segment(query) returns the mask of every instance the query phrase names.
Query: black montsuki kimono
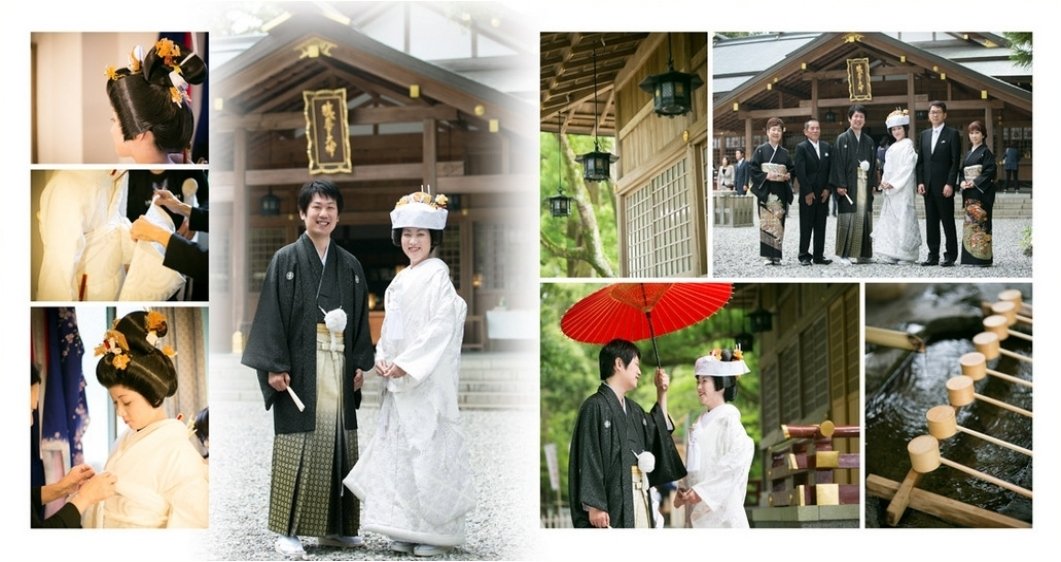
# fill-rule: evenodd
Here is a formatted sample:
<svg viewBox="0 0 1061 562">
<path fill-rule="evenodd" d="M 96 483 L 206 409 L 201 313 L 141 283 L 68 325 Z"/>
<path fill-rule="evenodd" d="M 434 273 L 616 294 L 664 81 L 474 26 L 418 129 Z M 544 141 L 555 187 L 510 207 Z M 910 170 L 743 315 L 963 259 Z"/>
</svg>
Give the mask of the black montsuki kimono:
<svg viewBox="0 0 1061 562">
<path fill-rule="evenodd" d="M 597 392 L 585 400 L 580 409 L 571 443 L 569 463 L 569 496 L 574 527 L 590 527 L 589 516 L 583 505 L 608 511 L 611 528 L 634 528 L 632 466 L 637 464 L 636 454 L 648 449 L 656 458 L 656 467 L 648 476 L 650 485 L 655 486 L 679 480 L 687 473 L 671 437 L 668 422 L 657 404 L 647 416 L 640 406 L 629 397 L 625 398 L 627 412 L 624 412 L 614 391 L 602 383 Z"/>
<path fill-rule="evenodd" d="M 857 139 L 854 133 L 850 128 L 838 137 L 833 145 L 832 163 L 829 183 L 836 189 L 843 188 L 847 189 L 847 197 L 835 195 L 838 206 L 838 217 L 836 243 L 836 255 L 845 258 L 858 258 L 867 259 L 872 257 L 872 228 L 873 190 L 876 186 L 876 152 L 874 140 L 863 131 Z M 862 161 L 868 162 L 869 168 L 866 172 L 865 189 L 860 191 L 858 183 L 858 171 Z"/>
<path fill-rule="evenodd" d="M 973 187 L 961 191 L 965 216 L 963 226 L 961 255 L 960 263 L 967 265 L 990 266 L 993 260 L 992 237 L 992 223 L 993 205 L 995 198 L 995 188 L 994 181 L 997 171 L 994 155 L 984 144 L 966 154 L 959 172 L 956 189 L 966 180 L 964 168 L 977 165 L 982 167 L 980 174 L 973 181 Z"/>
<path fill-rule="evenodd" d="M 321 261 L 312 242 L 305 233 L 295 242 L 278 250 L 270 262 L 242 360 L 243 364 L 257 370 L 266 408 L 273 408 L 275 434 L 313 431 L 316 408 L 317 378 L 316 357 L 316 324 L 324 321 L 320 307 L 327 311 L 341 306 L 347 315 L 347 326 L 344 333 L 345 357 L 342 381 L 343 420 L 346 429 L 357 429 L 356 410 L 361 400 L 361 391 L 353 388 L 355 369 L 370 370 L 375 362 L 368 321 L 367 286 L 362 267 L 356 258 L 333 242 L 329 245 L 323 279 Z M 305 411 L 300 413 L 287 392 L 279 393 L 268 384 L 268 372 L 289 372 L 290 385 L 305 405 Z"/>
</svg>

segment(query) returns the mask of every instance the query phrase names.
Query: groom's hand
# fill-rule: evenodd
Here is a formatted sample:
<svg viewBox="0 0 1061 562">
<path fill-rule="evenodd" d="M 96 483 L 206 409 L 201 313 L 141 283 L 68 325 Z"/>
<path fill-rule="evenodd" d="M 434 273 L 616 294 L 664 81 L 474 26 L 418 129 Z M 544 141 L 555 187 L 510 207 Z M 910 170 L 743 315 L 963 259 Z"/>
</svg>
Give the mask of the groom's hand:
<svg viewBox="0 0 1061 562">
<path fill-rule="evenodd" d="M 590 522 L 593 527 L 600 528 L 608 528 L 610 525 L 610 520 L 608 512 L 595 508 L 591 506 L 587 506 Z"/>
</svg>

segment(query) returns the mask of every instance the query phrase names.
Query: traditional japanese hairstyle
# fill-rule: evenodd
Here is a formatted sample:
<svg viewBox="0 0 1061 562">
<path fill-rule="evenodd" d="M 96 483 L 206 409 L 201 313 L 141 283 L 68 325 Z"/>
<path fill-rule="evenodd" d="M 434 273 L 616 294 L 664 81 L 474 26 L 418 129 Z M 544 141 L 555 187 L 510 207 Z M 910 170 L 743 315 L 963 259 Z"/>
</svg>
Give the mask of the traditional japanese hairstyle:
<svg viewBox="0 0 1061 562">
<path fill-rule="evenodd" d="M 188 90 L 190 85 L 203 83 L 207 75 L 206 64 L 197 54 L 187 51 L 171 40 L 162 38 L 146 54 L 138 45 L 130 55 L 129 66 L 116 69 L 112 66 L 107 67 L 107 91 L 112 107 L 117 115 L 124 139 L 128 141 L 147 131 L 153 132 L 156 147 L 166 153 L 180 152 L 190 147 L 194 126 L 194 116 L 189 104 Z"/>
<path fill-rule="evenodd" d="M 889 131 L 892 127 L 909 125 L 910 121 L 908 110 L 904 109 L 896 109 L 887 116 L 886 121 L 886 126 Z"/>
<path fill-rule="evenodd" d="M 751 371 L 743 360 L 743 353 L 739 346 L 735 349 L 725 349 L 715 348 L 710 354 L 697 359 L 694 369 L 694 374 L 697 378 L 707 376 L 712 377 L 715 390 L 724 389 L 723 398 L 727 403 L 735 398 L 737 377 Z"/>
<path fill-rule="evenodd" d="M 120 384 L 142 395 L 152 407 L 158 408 L 166 397 L 174 395 L 177 389 L 177 373 L 171 358 L 175 354 L 170 346 L 161 346 L 160 339 L 166 335 L 168 329 L 165 317 L 159 312 L 135 311 L 116 321 L 113 329 L 107 331 L 101 344 L 95 348 L 95 355 L 102 356 L 97 364 L 96 375 L 99 382 L 107 389 Z"/>
<path fill-rule="evenodd" d="M 392 225 L 392 242 L 397 246 L 401 246 L 401 233 L 403 228 L 422 228 L 430 231 L 432 249 L 442 243 L 442 234 L 448 215 L 447 205 L 448 197 L 441 193 L 433 197 L 424 190 L 401 197 L 390 214 Z"/>
</svg>

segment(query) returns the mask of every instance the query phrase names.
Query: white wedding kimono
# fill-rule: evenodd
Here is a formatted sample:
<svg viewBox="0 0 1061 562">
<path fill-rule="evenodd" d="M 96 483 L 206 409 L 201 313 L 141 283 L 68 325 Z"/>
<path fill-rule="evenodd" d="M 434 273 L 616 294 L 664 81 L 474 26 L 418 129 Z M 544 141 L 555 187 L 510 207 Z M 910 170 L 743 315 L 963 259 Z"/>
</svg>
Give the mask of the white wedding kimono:
<svg viewBox="0 0 1061 562">
<path fill-rule="evenodd" d="M 39 230 L 43 245 L 42 263 L 39 271 L 36 301 L 76 301 L 80 300 L 109 301 L 117 300 L 125 275 L 124 265 L 130 262 L 133 245 L 129 232 L 130 224 L 126 216 L 127 175 L 115 177 L 105 170 L 66 170 L 55 173 L 42 192 L 38 217 Z"/>
<path fill-rule="evenodd" d="M 730 403 L 725 403 L 701 415 L 691 429 L 687 454 L 687 481 L 703 501 L 693 504 L 689 517 L 693 527 L 745 528 L 749 527 L 744 505 L 750 468 L 754 454 L 754 444 L 741 423 L 739 410 Z"/>
<path fill-rule="evenodd" d="M 188 428 L 177 419 L 169 418 L 150 424 L 138 431 L 129 430 L 118 439 L 104 469 L 116 475 L 116 494 L 108 499 L 95 505 L 83 514 L 83 528 L 204 528 L 208 527 L 209 491 L 207 464 L 190 443 Z"/>
<path fill-rule="evenodd" d="M 457 406 L 460 360 L 466 304 L 453 287 L 446 264 L 439 259 L 431 258 L 401 271 L 388 286 L 385 296 L 386 314 L 376 352 L 376 360 L 397 363 L 408 375 L 386 381 L 375 434 L 343 483 L 363 502 L 362 530 L 380 533 L 394 540 L 442 546 L 455 546 L 464 543 L 465 516 L 474 507 L 475 495 L 471 468 Z"/>
<path fill-rule="evenodd" d="M 915 204 L 917 153 L 911 140 L 905 138 L 892 144 L 885 153 L 885 162 L 881 182 L 891 184 L 894 188 L 881 191 L 883 201 L 879 218 L 872 233 L 874 253 L 892 260 L 916 262 L 920 252 L 921 239 Z"/>
</svg>

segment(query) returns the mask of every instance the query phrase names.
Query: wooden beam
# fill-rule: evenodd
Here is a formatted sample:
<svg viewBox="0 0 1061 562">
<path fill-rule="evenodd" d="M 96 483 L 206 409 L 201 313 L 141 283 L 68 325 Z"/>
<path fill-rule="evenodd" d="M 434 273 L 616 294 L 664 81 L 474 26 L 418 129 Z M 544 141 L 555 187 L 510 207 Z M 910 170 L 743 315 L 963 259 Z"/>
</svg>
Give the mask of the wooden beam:
<svg viewBox="0 0 1061 562">
<path fill-rule="evenodd" d="M 634 54 L 627 59 L 622 69 L 617 73 L 613 82 L 618 90 L 623 87 L 651 57 L 654 53 L 666 39 L 666 33 L 651 33 L 643 40 L 642 40 Z M 660 69 L 661 73 L 667 69 Z"/>
<path fill-rule="evenodd" d="M 533 174 L 479 175 L 439 177 L 438 182 L 438 191 L 443 193 L 476 194 L 526 192 L 539 190 L 537 173 Z"/>
<path fill-rule="evenodd" d="M 801 75 L 801 79 L 805 81 L 817 79 L 833 81 L 838 80 L 843 80 L 847 78 L 847 70 L 825 70 L 823 71 L 811 71 L 805 72 Z M 888 66 L 872 68 L 870 74 L 871 78 L 877 76 L 915 75 L 920 74 L 917 68 L 908 66 L 904 67 Z"/>
<path fill-rule="evenodd" d="M 582 33 L 572 33 L 567 46 L 559 52 L 560 60 L 555 63 L 556 67 L 552 76 L 544 89 L 542 103 L 548 102 L 555 94 L 552 91 L 557 85 L 561 76 L 566 72 L 565 66 L 573 55 L 573 47 L 581 41 Z"/>
<path fill-rule="evenodd" d="M 352 125 L 359 125 L 393 123 L 408 123 L 421 121 L 425 119 L 448 120 L 456 120 L 459 113 L 457 109 L 442 105 L 427 107 L 412 107 L 408 106 L 388 107 L 355 108 L 348 111 L 348 122 Z M 285 112 L 283 113 L 249 114 L 244 116 L 226 115 L 212 120 L 211 125 L 216 132 L 227 132 L 240 127 L 249 131 L 268 130 L 291 130 L 305 127 L 305 115 L 300 112 Z"/>
<path fill-rule="evenodd" d="M 913 488 L 910 493 L 910 507 L 954 524 L 976 528 L 1032 528 L 1030 523 L 993 512 L 917 488 Z M 866 480 L 866 488 L 868 494 L 885 499 L 893 499 L 899 488 L 899 483 L 871 473 Z"/>
<path fill-rule="evenodd" d="M 406 164 L 388 164 L 355 166 L 352 173 L 330 174 L 325 176 L 336 183 L 351 182 L 393 180 L 406 180 L 419 182 L 422 178 L 422 163 L 408 163 Z M 305 183 L 310 177 L 307 168 L 285 168 L 287 169 L 250 170 L 245 173 L 245 186 L 261 186 Z M 464 164 L 462 160 L 452 162 L 438 162 L 437 170 L 438 176 L 464 176 Z M 223 171 L 211 172 L 211 183 L 230 184 L 234 181 L 233 172 Z"/>
</svg>

